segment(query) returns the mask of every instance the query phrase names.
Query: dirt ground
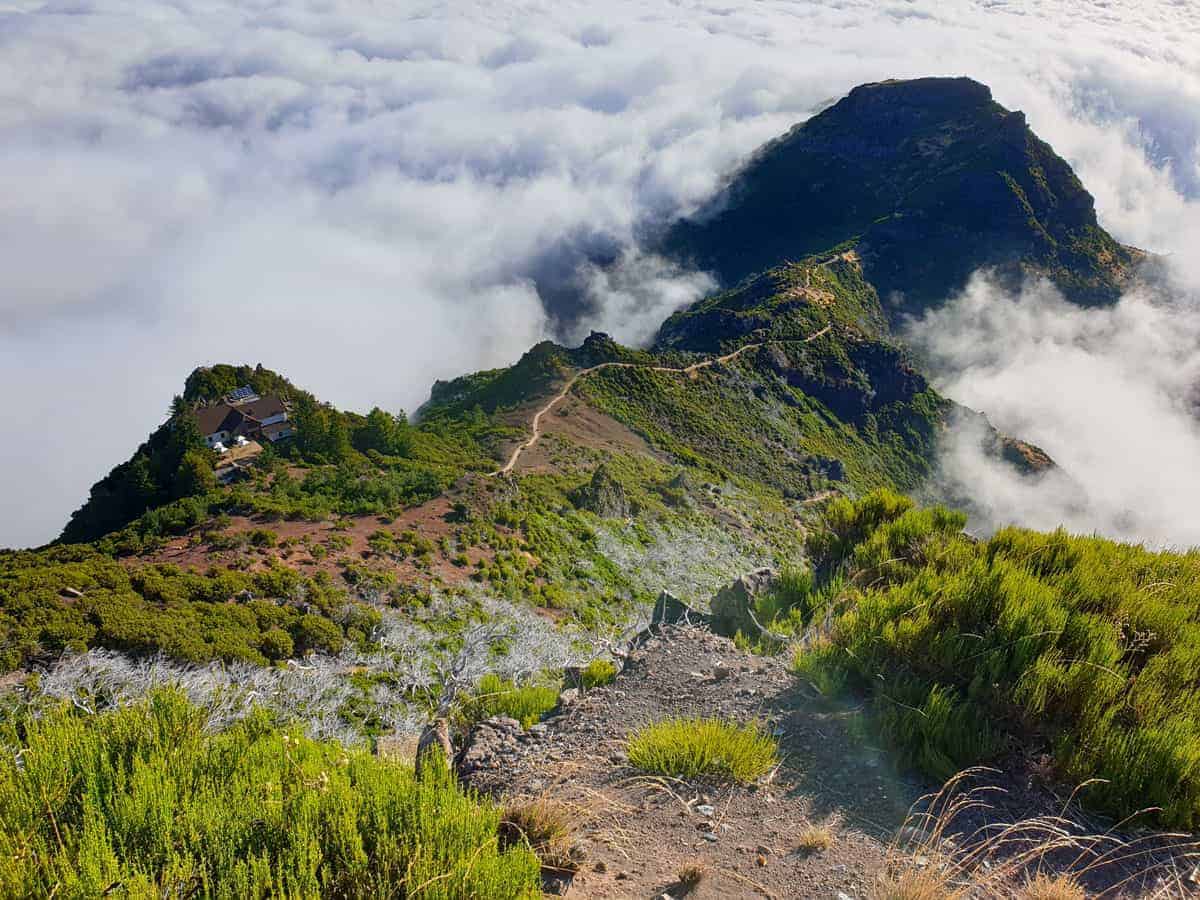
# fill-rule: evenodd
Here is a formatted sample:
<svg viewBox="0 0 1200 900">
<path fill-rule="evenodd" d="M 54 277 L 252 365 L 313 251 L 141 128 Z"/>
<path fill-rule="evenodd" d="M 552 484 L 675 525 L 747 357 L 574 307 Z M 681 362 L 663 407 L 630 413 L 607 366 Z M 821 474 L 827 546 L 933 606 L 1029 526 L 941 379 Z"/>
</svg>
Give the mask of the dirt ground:
<svg viewBox="0 0 1200 900">
<path fill-rule="evenodd" d="M 269 521 L 234 515 L 223 534 L 231 536 L 261 528 L 275 532 L 280 546 L 292 539 L 309 541 L 286 546 L 216 550 L 204 543 L 194 544 L 190 534 L 173 539 L 156 551 L 130 558 L 130 564 L 171 563 L 184 568 L 195 567 L 202 570 L 213 564 L 229 564 L 236 559 L 250 558 L 249 571 L 262 570 L 273 560 L 310 576 L 321 570 L 337 575 L 345 560 L 370 563 L 374 561 L 396 575 L 403 584 L 437 583 L 453 586 L 466 580 L 479 560 L 490 557 L 490 553 L 477 547 L 465 548 L 468 566 L 455 566 L 441 550 L 437 543 L 456 529 L 451 520 L 454 496 L 449 494 L 405 510 L 389 522 L 376 516 L 351 517 L 343 521 L 349 527 L 337 527 L 334 521 Z M 376 530 L 396 534 L 410 530 L 434 543 L 435 550 L 428 564 L 419 564 L 412 560 L 377 560 L 367 541 Z M 331 548 L 323 558 L 314 558 L 309 548 L 314 545 L 326 545 L 331 539 L 348 541 L 348 546 Z"/>
<path fill-rule="evenodd" d="M 577 810 L 585 862 L 566 890 L 568 898 L 681 897 L 676 874 L 684 864 L 699 862 L 709 873 L 690 897 L 861 897 L 884 864 L 888 838 L 926 786 L 897 776 L 879 752 L 860 740 L 854 712 L 796 698 L 798 683 L 780 659 L 749 656 L 736 650 L 730 642 L 703 629 L 670 627 L 637 650 L 615 685 L 591 691 L 532 734 L 479 736 L 461 761 L 469 783 L 483 791 L 504 796 L 548 796 Z M 748 786 L 647 777 L 625 764 L 625 737 L 639 726 L 671 716 L 716 716 L 743 721 L 757 720 L 779 737 L 784 762 L 767 784 Z M 811 825 L 831 828 L 835 843 L 825 851 L 800 848 L 802 831 Z"/>
<path fill-rule="evenodd" d="M 608 453 L 630 453 L 653 457 L 665 461 L 668 457 L 655 449 L 645 440 L 625 425 L 571 394 L 541 419 L 540 439 L 520 455 L 514 470 L 521 474 L 530 473 L 558 472 L 577 467 L 580 460 L 586 458 L 586 451 L 602 451 Z"/>
<path fill-rule="evenodd" d="M 1076 873 L 1088 897 L 1184 897 L 1200 895 L 1200 845 L 1193 836 L 1114 831 L 1113 824 L 1081 817 L 1064 818 L 1067 789 L 1040 781 L 1019 754 L 996 770 L 978 770 L 969 781 L 989 799 L 965 806 L 930 843 L 909 811 L 929 808 L 927 798 L 942 787 L 896 767 L 891 756 L 872 744 L 862 710 L 822 699 L 787 670 L 785 659 L 747 654 L 702 626 L 667 626 L 640 643 L 614 684 L 567 699 L 556 714 L 525 732 L 516 722 L 491 720 L 476 727 L 459 759 L 460 774 L 470 786 L 503 800 L 546 798 L 566 805 L 576 826 L 582 865 L 572 879 L 552 886 L 570 898 L 818 898 L 856 900 L 868 898 L 889 866 L 921 869 L 964 857 L 975 861 L 957 875 L 973 886 L 957 896 L 1030 900 L 1022 886 L 1037 873 Z M 643 725 L 672 717 L 718 717 L 739 722 L 756 721 L 779 739 L 782 761 L 775 773 L 750 786 L 649 776 L 627 765 L 626 737 Z M 697 888 L 686 892 L 676 873 L 696 863 L 707 873 Z M 815 827 L 832 835 L 828 849 L 805 849 L 805 831 Z M 976 854 L 980 835 L 1007 834 L 1004 841 Z M 1028 837 L 1051 850 L 1026 858 Z M 951 896 L 950 891 L 937 890 L 921 897 Z"/>
</svg>

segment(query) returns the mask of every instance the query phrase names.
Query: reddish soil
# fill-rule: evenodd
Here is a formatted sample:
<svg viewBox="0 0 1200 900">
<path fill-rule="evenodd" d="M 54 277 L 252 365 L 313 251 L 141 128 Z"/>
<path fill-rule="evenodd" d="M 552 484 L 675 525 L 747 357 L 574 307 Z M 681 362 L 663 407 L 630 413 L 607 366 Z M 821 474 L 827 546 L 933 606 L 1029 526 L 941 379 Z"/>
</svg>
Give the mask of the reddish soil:
<svg viewBox="0 0 1200 900">
<path fill-rule="evenodd" d="M 337 575 L 346 561 L 360 562 L 371 568 L 387 569 L 397 575 L 404 584 L 439 582 L 446 585 L 463 583 L 481 559 L 491 559 L 490 551 L 476 547 L 464 548 L 470 565 L 463 567 L 455 566 L 438 545 L 442 538 L 455 535 L 456 527 L 450 519 L 454 498 L 452 493 L 405 510 L 389 523 L 377 516 L 350 517 L 338 524 L 333 521 L 274 520 L 235 516 L 223 534 L 229 536 L 265 528 L 276 533 L 278 544 L 274 547 L 246 547 L 229 550 L 212 549 L 208 544 L 194 544 L 190 534 L 172 539 L 161 549 L 129 559 L 131 563 L 170 563 L 185 568 L 194 567 L 202 570 L 212 564 L 229 564 L 237 560 L 249 560 L 249 571 L 262 570 L 275 561 L 310 576 L 321 570 Z M 385 531 L 396 535 L 409 530 L 434 543 L 435 549 L 428 564 L 409 559 L 399 561 L 374 553 L 367 540 L 375 531 Z M 311 546 L 326 546 L 327 554 L 320 560 L 311 555 Z M 343 540 L 349 543 L 343 548 L 335 546 Z"/>
<path fill-rule="evenodd" d="M 563 471 L 566 467 L 578 467 L 588 457 L 579 450 L 612 453 L 634 453 L 666 460 L 665 455 L 653 449 L 649 443 L 622 423 L 571 395 L 540 420 L 540 440 L 520 454 L 515 470 L 520 473 L 539 473 Z M 564 444 L 570 445 L 569 451 L 564 449 Z"/>
</svg>

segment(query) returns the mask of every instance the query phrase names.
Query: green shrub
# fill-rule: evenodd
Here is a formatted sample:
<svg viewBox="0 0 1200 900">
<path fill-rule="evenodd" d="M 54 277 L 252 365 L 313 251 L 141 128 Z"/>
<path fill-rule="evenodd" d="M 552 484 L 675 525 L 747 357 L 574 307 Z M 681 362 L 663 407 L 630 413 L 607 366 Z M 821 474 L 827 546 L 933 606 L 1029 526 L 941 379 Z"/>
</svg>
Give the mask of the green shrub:
<svg viewBox="0 0 1200 900">
<path fill-rule="evenodd" d="M 271 629 L 264 633 L 260 647 L 261 652 L 270 660 L 279 660 L 289 658 L 294 654 L 294 643 L 289 633 L 278 627 Z"/>
<path fill-rule="evenodd" d="M 535 723 L 558 704 L 560 684 L 534 683 L 519 685 L 493 674 L 489 674 L 481 678 L 474 696 L 465 703 L 464 716 L 471 722 L 481 721 L 493 716 L 507 716 L 517 720 L 526 728 Z"/>
<path fill-rule="evenodd" d="M 445 766 L 434 766 L 417 782 L 410 768 L 329 742 L 317 742 L 275 729 L 261 712 L 217 735 L 205 732 L 206 711 L 189 705 L 180 694 L 162 690 L 143 704 L 96 716 L 84 716 L 69 705 L 3 723 L 3 743 L 19 751 L 0 755 L 0 895 L 11 897 L 187 896 L 200 898 L 321 897 L 525 898 L 538 894 L 539 860 L 524 844 L 499 847 L 500 811 L 460 790 Z"/>
<path fill-rule="evenodd" d="M 338 653 L 343 647 L 343 635 L 338 626 L 328 619 L 309 613 L 301 617 L 298 628 L 299 643 L 302 651 L 323 651 L 329 653 Z"/>
<path fill-rule="evenodd" d="M 278 534 L 272 530 L 259 528 L 251 531 L 249 535 L 249 543 L 255 547 L 268 548 L 272 548 L 276 546 L 278 542 Z"/>
<path fill-rule="evenodd" d="M 296 648 L 336 651 L 341 645 L 344 628 L 353 627 L 365 635 L 373 633 L 375 613 L 357 603 L 322 574 L 310 579 L 280 564 L 252 573 L 213 566 L 204 575 L 167 564 L 129 566 L 105 556 L 91 548 L 77 545 L 0 554 L 0 668 L 9 669 L 95 646 L 141 655 L 161 652 L 185 661 L 244 660 L 263 665 L 269 659 L 263 637 L 274 628 L 288 632 Z M 302 590 L 310 607 L 307 616 L 285 601 Z M 271 652 L 279 652 L 285 645 L 273 638 Z"/>
<path fill-rule="evenodd" d="M 852 544 L 828 536 L 810 542 L 845 563 L 848 585 L 826 641 L 799 657 L 798 668 L 818 683 L 846 685 L 873 695 L 880 729 L 920 767 L 939 778 L 997 757 L 1012 745 L 1051 752 L 1061 777 L 1075 784 L 1095 777 L 1106 781 L 1089 787 L 1083 798 L 1102 810 L 1121 817 L 1159 806 L 1163 825 L 1191 829 L 1200 825 L 1200 649 L 1200 552 L 1156 552 L 1099 538 L 1007 528 L 980 543 L 961 533 L 961 515 L 940 508 L 916 509 L 871 495 L 838 514 L 838 522 L 855 522 Z"/>
<path fill-rule="evenodd" d="M 683 778 L 714 776 L 749 783 L 770 771 L 778 762 L 778 745 L 775 739 L 765 734 L 754 724 L 741 725 L 713 718 L 685 719 L 680 718 L 666 720 L 646 726 L 628 739 L 628 756 L 630 764 L 645 771 Z"/>
<path fill-rule="evenodd" d="M 587 690 L 612 683 L 615 679 L 617 672 L 615 664 L 611 660 L 601 659 L 594 659 L 582 670 L 581 679 L 582 687 Z"/>
</svg>

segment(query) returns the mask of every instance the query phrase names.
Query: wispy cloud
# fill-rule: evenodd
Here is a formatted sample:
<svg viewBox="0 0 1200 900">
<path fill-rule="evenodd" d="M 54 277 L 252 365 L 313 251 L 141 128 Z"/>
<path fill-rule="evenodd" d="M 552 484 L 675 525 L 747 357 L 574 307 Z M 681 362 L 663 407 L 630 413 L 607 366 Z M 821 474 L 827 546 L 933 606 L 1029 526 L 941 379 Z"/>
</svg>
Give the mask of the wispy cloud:
<svg viewBox="0 0 1200 900">
<path fill-rule="evenodd" d="M 1172 290 L 1134 290 L 1112 309 L 1086 310 L 1070 305 L 1047 283 L 1030 284 L 1018 295 L 1009 295 L 979 275 L 959 298 L 911 326 L 908 339 L 925 354 L 943 392 L 988 415 L 994 426 L 1044 447 L 1062 468 L 1039 479 L 1021 477 L 981 452 L 975 423 L 962 423 L 947 435 L 941 458 L 943 473 L 953 490 L 974 502 L 977 526 L 985 529 L 1012 522 L 1046 529 L 1063 525 L 1072 530 L 1159 545 L 1200 546 L 1200 467 L 1200 353 L 1200 292 L 1184 287 Z"/>
<path fill-rule="evenodd" d="M 190 367 L 215 360 L 263 361 L 343 406 L 414 406 L 435 378 L 509 361 L 542 335 L 576 337 L 597 324 L 630 341 L 648 335 L 657 317 L 704 290 L 705 279 L 639 256 L 639 224 L 695 206 L 745 154 L 859 82 L 894 76 L 965 73 L 991 83 L 1000 102 L 1027 110 L 1032 125 L 1078 165 L 1106 223 L 1126 240 L 1180 251 L 1194 217 L 1200 125 L 1200 38 L 1184 4 L 1125 2 L 729 2 L 402 3 L 382 6 L 361 0 L 290 4 L 141 0 L 19 0 L 0 5 L 0 373 L 6 405 L 0 426 L 0 544 L 26 544 L 51 538 L 90 484 L 156 424 Z M 598 273 L 596 258 L 623 260 L 617 273 Z"/>
</svg>

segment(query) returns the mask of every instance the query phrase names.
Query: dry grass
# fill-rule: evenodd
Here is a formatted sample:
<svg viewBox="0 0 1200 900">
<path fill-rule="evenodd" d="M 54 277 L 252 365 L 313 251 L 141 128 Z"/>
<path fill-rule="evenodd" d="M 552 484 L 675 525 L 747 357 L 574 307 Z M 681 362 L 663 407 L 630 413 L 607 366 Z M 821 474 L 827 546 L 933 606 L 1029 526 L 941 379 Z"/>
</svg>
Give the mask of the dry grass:
<svg viewBox="0 0 1200 900">
<path fill-rule="evenodd" d="M 690 894 L 704 881 L 708 874 L 707 866 L 700 860 L 694 860 L 681 866 L 676 873 L 677 884 L 683 895 Z"/>
<path fill-rule="evenodd" d="M 797 836 L 797 846 L 799 850 L 809 853 L 821 852 L 830 848 L 836 840 L 836 825 L 833 820 L 822 823 L 809 822 L 802 826 Z"/>
<path fill-rule="evenodd" d="M 1019 896 L 1021 900 L 1086 900 L 1086 892 L 1072 877 L 1065 875 L 1054 877 L 1044 874 L 1038 874 L 1027 883 L 1021 890 Z"/>
<path fill-rule="evenodd" d="M 1194 836 L 1156 832 L 1130 837 L 1113 828 L 1096 835 L 1067 814 L 1076 798 L 1072 794 L 1061 815 L 1044 815 L 1006 824 L 993 814 L 979 815 L 979 811 L 993 809 L 987 801 L 999 788 L 967 788 L 968 782 L 990 770 L 973 769 L 958 774 L 937 793 L 924 798 L 915 805 L 890 852 L 887 870 L 871 893 L 872 900 L 926 900 L 967 897 L 989 900 L 1016 896 L 1022 900 L 1082 900 L 1089 896 L 1109 897 L 1140 890 L 1139 896 L 1166 898 L 1194 896 L 1184 881 L 1200 859 L 1200 844 Z M 969 812 L 987 823 L 966 833 L 959 826 Z"/>
<path fill-rule="evenodd" d="M 935 869 L 914 867 L 900 869 L 881 876 L 871 888 L 868 895 L 871 900 L 951 900 L 962 895 L 948 884 L 944 871 Z"/>
<path fill-rule="evenodd" d="M 504 807 L 500 823 L 501 845 L 505 847 L 518 843 L 527 843 L 539 859 L 544 873 L 551 876 L 560 876 L 575 873 L 580 865 L 580 855 L 575 845 L 574 832 L 575 813 L 565 804 L 545 798 L 536 799 L 515 801 Z"/>
</svg>

